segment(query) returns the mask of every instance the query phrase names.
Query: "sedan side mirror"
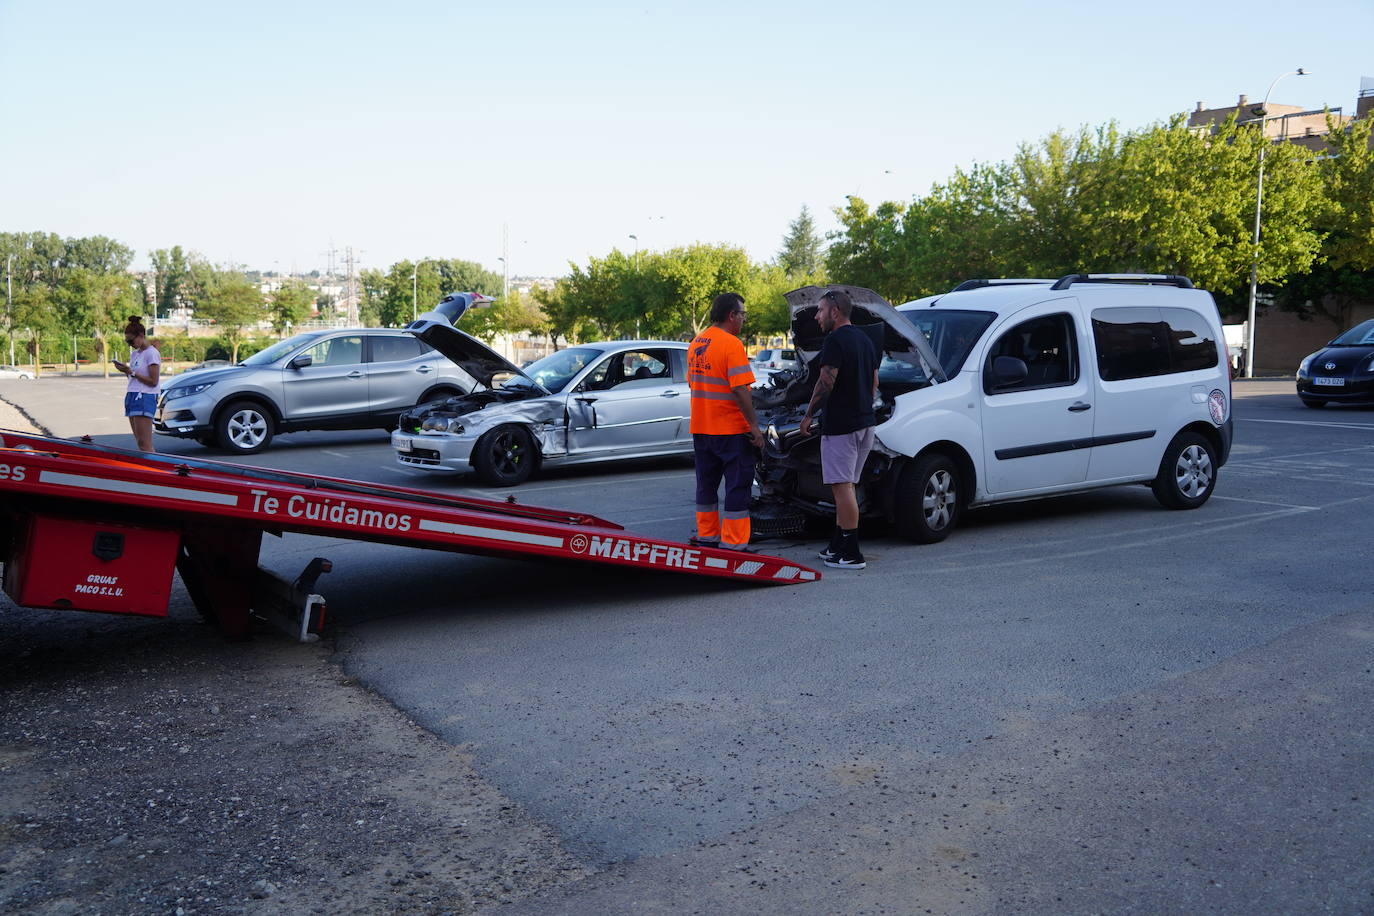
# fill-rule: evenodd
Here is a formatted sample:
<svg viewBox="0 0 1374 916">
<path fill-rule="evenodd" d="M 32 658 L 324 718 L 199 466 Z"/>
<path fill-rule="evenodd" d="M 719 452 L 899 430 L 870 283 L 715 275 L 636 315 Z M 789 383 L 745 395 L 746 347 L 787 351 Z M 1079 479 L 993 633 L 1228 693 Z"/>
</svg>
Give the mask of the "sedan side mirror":
<svg viewBox="0 0 1374 916">
<path fill-rule="evenodd" d="M 999 356 L 994 358 L 993 365 L 993 377 L 998 388 L 1020 384 L 1028 378 L 1028 368 L 1026 363 L 1019 358 L 1008 356 Z"/>
<path fill-rule="evenodd" d="M 313 357 L 308 354 L 303 354 L 293 358 L 289 363 L 287 367 L 298 370 L 313 365 Z"/>
</svg>

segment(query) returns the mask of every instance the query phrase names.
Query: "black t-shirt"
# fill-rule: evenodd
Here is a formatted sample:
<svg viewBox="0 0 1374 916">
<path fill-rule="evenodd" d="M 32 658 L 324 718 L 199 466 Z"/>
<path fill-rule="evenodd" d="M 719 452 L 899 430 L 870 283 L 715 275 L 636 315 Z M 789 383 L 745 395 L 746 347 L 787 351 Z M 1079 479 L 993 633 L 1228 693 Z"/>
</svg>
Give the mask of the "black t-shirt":
<svg viewBox="0 0 1374 916">
<path fill-rule="evenodd" d="M 852 325 L 845 325 L 830 332 L 825 339 L 817 361 L 820 367 L 835 366 L 838 370 L 836 380 L 825 404 L 821 424 L 823 435 L 838 435 L 853 432 L 875 425 L 873 379 L 881 358 L 867 334 Z"/>
</svg>

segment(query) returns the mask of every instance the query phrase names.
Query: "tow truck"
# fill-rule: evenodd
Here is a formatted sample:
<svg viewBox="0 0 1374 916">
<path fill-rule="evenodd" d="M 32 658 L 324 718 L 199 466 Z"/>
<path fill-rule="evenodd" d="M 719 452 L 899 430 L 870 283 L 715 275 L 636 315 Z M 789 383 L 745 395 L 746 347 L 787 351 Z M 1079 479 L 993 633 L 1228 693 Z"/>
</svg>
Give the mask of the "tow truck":
<svg viewBox="0 0 1374 916">
<path fill-rule="evenodd" d="M 259 616 L 305 642 L 323 629 L 327 603 L 315 590 L 319 578 L 333 567 L 328 559 L 315 557 L 294 581 L 287 581 L 258 566 L 263 534 L 301 533 L 459 553 L 638 568 L 775 586 L 819 580 L 819 572 L 775 556 L 688 545 L 629 532 L 616 523 L 585 513 L 523 505 L 510 496 L 504 501 L 434 493 L 395 486 L 251 467 L 213 460 L 140 452 L 92 443 L 0 430 L 0 546 L 3 550 L 3 589 L 19 606 L 166 617 L 176 571 L 198 611 L 229 637 L 247 636 Z"/>
</svg>

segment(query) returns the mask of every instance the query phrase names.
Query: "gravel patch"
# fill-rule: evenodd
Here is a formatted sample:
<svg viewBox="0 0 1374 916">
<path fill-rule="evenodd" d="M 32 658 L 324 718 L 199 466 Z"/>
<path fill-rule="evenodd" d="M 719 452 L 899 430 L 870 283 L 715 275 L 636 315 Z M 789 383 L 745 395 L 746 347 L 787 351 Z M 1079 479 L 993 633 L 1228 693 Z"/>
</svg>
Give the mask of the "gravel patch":
<svg viewBox="0 0 1374 916">
<path fill-rule="evenodd" d="M 198 621 L 181 592 L 170 620 L 152 621 L 22 609 L 0 600 L 0 909 L 6 913 L 465 913 L 513 901 L 589 874 L 552 834 L 480 778 L 461 749 L 445 744 L 340 673 L 324 644 L 301 646 L 270 633 L 232 644 Z"/>
</svg>

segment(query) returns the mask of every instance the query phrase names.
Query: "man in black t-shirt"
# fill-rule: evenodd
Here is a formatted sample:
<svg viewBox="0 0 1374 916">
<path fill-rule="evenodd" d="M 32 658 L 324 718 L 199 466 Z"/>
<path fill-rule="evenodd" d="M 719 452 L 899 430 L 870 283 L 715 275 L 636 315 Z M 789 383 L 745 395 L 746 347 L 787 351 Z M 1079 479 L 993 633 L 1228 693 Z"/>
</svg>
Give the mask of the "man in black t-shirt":
<svg viewBox="0 0 1374 916">
<path fill-rule="evenodd" d="M 821 295 L 816 321 L 827 334 L 818 358 L 819 377 L 800 427 L 801 435 L 809 435 L 814 413 L 824 403 L 821 449 L 823 482 L 830 484 L 836 509 L 836 527 L 829 546 L 819 554 L 829 568 L 863 569 L 866 565 L 857 540 L 859 513 L 855 488 L 873 443 L 875 419 L 873 404 L 877 389 L 880 355 L 870 338 L 851 323 L 852 300 L 844 290 L 831 289 Z"/>
</svg>

